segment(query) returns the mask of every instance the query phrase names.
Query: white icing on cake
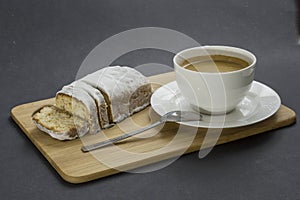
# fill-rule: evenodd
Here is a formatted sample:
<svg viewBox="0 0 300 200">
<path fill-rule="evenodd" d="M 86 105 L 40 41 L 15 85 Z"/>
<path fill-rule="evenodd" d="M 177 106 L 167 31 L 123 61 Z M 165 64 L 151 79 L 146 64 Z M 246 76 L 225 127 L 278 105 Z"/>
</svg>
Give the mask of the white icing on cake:
<svg viewBox="0 0 300 200">
<path fill-rule="evenodd" d="M 131 112 L 129 108 L 130 106 L 130 98 L 132 94 L 142 86 L 149 84 L 148 79 L 139 72 L 134 69 L 127 67 L 113 66 L 115 67 L 107 67 L 97 71 L 82 78 L 81 80 L 87 83 L 100 90 L 103 94 L 109 97 L 110 102 L 107 102 L 109 105 L 112 112 L 112 116 L 113 122 L 118 122 L 129 116 L 134 112 L 138 111 L 149 105 L 149 102 L 144 104 L 144 105 L 134 109 Z"/>
<path fill-rule="evenodd" d="M 107 111 L 107 105 L 103 96 L 99 90 L 88 84 L 84 82 L 79 80 L 80 81 L 75 81 L 69 85 L 71 87 L 80 88 L 86 91 L 95 101 L 97 105 L 98 115 L 101 127 L 105 128 L 110 126 Z"/>
</svg>

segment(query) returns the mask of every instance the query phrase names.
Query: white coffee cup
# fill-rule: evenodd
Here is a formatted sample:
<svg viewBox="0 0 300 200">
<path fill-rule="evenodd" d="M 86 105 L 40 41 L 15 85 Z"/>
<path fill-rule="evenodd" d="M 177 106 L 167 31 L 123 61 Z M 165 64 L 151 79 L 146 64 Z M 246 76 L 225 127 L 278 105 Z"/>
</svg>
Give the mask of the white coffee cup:
<svg viewBox="0 0 300 200">
<path fill-rule="evenodd" d="M 195 110 L 208 114 L 223 114 L 232 111 L 245 96 L 249 90 L 253 81 L 256 62 L 256 58 L 254 54 L 246 50 L 239 48 L 227 46 L 202 46 L 183 50 L 174 56 L 173 60 L 176 77 L 176 82 L 183 96 Z M 181 66 L 182 62 L 191 58 L 199 56 L 208 56 L 211 55 L 224 55 L 239 58 L 248 62 L 250 65 L 239 70 L 227 72 L 210 72 L 192 71 Z"/>
</svg>

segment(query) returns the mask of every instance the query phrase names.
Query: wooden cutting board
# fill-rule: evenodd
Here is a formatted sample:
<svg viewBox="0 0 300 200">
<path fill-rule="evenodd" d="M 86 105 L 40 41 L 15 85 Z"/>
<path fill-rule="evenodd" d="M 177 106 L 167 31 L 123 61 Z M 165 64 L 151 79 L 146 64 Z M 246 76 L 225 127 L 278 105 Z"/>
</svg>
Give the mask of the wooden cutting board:
<svg viewBox="0 0 300 200">
<path fill-rule="evenodd" d="M 128 139 L 115 145 L 93 151 L 89 153 L 84 153 L 80 150 L 82 145 L 91 143 L 103 140 L 107 137 L 113 137 L 129 131 L 137 129 L 147 125 L 158 119 L 157 115 L 150 107 L 136 114 L 117 125 L 98 134 L 86 136 L 82 138 L 71 141 L 60 141 L 53 139 L 48 135 L 38 130 L 31 120 L 31 114 L 40 107 L 49 104 L 54 104 L 54 98 L 34 102 L 25 104 L 14 107 L 11 112 L 12 117 L 32 142 L 39 150 L 56 170 L 64 180 L 73 183 L 81 183 L 129 170 L 154 163 L 171 158 L 175 158 L 183 154 L 195 151 L 199 151 L 200 148 L 206 148 L 225 143 L 268 131 L 293 124 L 296 120 L 296 113 L 287 107 L 282 105 L 277 113 L 268 119 L 256 124 L 238 128 L 222 129 L 213 129 L 195 128 L 184 126 L 180 126 L 175 123 L 167 123 L 155 129 L 148 131 L 140 136 Z M 173 72 L 149 77 L 155 89 L 162 85 L 175 80 L 175 74 Z M 221 133 L 218 140 L 214 139 Z"/>
</svg>

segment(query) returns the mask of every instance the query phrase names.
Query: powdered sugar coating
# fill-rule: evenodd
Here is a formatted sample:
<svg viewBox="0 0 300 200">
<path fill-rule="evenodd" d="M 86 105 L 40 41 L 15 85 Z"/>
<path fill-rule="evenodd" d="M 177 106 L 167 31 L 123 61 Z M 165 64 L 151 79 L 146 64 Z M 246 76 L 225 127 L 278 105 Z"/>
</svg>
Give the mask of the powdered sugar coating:
<svg viewBox="0 0 300 200">
<path fill-rule="evenodd" d="M 107 111 L 107 105 L 103 96 L 99 90 L 88 84 L 84 82 L 79 80 L 80 81 L 74 81 L 74 82 L 70 84 L 70 87 L 76 88 L 80 88 L 86 91 L 95 101 L 97 105 L 98 115 L 100 122 L 101 127 L 105 128 L 106 127 L 110 126 Z"/>
<path fill-rule="evenodd" d="M 129 67 L 123 66 L 124 67 L 116 66 L 111 67 L 107 67 L 97 71 L 82 78 L 81 80 L 97 88 L 102 91 L 102 93 L 108 97 L 110 102 L 106 102 L 109 104 L 112 114 L 113 122 L 118 122 L 131 115 L 134 111 L 140 110 L 149 105 L 149 102 L 138 108 L 130 110 L 130 101 L 131 95 L 135 92 L 142 86 L 149 84 L 147 78 L 137 71 Z"/>
</svg>

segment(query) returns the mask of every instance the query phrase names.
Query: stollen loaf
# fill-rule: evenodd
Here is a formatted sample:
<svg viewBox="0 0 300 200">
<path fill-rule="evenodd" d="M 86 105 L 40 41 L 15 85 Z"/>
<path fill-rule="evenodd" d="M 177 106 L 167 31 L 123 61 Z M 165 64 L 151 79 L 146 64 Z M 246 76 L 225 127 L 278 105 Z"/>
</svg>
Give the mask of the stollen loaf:
<svg viewBox="0 0 300 200">
<path fill-rule="evenodd" d="M 135 113 L 143 109 L 149 105 L 152 92 L 151 85 L 146 77 L 136 70 L 132 68 L 124 66 L 111 66 L 99 70 L 67 85 L 57 92 L 55 100 L 55 105 L 49 106 L 42 108 L 32 116 L 33 121 L 40 130 L 47 133 L 53 138 L 61 140 L 70 140 L 84 135 L 87 133 L 94 134 L 98 132 L 102 129 L 109 128 L 115 124 L 125 119 Z"/>
</svg>

